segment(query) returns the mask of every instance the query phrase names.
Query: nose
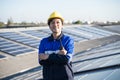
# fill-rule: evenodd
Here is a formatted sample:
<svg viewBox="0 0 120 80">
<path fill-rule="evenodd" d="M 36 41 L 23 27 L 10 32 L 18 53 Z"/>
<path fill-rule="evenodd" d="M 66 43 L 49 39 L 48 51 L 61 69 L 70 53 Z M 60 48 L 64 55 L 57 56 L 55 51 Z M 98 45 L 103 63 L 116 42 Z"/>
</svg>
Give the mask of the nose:
<svg viewBox="0 0 120 80">
<path fill-rule="evenodd" d="M 57 25 L 57 23 L 52 24 L 56 27 Z"/>
</svg>

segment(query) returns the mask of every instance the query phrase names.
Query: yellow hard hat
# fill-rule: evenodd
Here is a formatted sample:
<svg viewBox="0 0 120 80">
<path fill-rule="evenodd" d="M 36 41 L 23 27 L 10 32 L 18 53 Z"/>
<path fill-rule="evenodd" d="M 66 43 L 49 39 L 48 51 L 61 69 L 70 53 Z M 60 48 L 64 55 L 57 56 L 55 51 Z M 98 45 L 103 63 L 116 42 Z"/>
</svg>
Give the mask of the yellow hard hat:
<svg viewBox="0 0 120 80">
<path fill-rule="evenodd" d="M 54 18 L 59 18 L 63 21 L 64 21 L 63 17 L 56 11 L 55 11 L 49 16 L 48 21 L 49 23 L 49 19 L 50 20 Z"/>
</svg>

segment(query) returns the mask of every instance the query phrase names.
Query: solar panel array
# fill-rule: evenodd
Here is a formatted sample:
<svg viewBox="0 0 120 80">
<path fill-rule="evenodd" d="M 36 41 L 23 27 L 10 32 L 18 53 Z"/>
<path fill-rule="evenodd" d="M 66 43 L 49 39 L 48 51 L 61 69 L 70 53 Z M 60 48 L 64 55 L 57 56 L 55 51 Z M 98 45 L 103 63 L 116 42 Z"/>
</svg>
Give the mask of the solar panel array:
<svg viewBox="0 0 120 80">
<path fill-rule="evenodd" d="M 118 40 L 113 42 L 114 43 L 110 43 L 96 47 L 91 49 L 92 50 L 87 50 L 83 52 L 80 52 L 74 55 L 73 57 L 73 61 L 72 66 L 73 64 L 73 70 L 75 75 L 74 80 L 116 80 L 120 79 L 120 75 L 119 77 L 120 71 L 120 36 Z M 39 79 L 42 80 L 42 67 L 41 66 L 34 68 L 29 71 L 25 72 L 22 74 L 13 75 L 16 77 L 8 77 L 4 79 L 8 79 L 8 78 L 13 80 L 17 79 L 21 79 L 25 80 L 23 79 L 35 80 Z M 31 75 L 33 76 L 30 76 Z"/>
<path fill-rule="evenodd" d="M 73 68 L 75 76 L 75 80 L 115 80 L 120 79 L 120 75 L 119 77 L 120 71 L 120 36 L 116 36 L 119 38 L 117 40 L 109 43 L 106 42 L 104 45 L 95 46 L 95 47 L 88 50 L 88 49 L 85 50 L 77 53 L 73 55 Z M 28 53 L 36 50 L 37 49 L 41 39 L 50 35 L 51 33 L 49 29 L 47 28 L 45 29 L 30 30 L 26 30 L 15 32 L 0 32 L 0 51 L 14 56 L 21 54 Z M 103 38 L 109 36 L 117 34 L 107 31 L 99 29 L 92 27 L 84 26 L 82 27 L 65 27 L 63 30 L 64 33 L 74 38 L 75 42 L 78 43 L 91 40 Z M 42 79 L 42 68 L 43 67 L 39 66 L 37 67 L 26 72 L 25 72 L 11 76 L 4 78 L 3 80 L 9 79 L 14 80 L 18 79 L 25 80 L 33 80 Z M 0 58 L 3 58 L 7 56 L 5 56 L 1 54 L 0 53 Z M 90 44 L 94 44 L 94 42 L 93 42 Z M 98 41 L 99 43 L 99 40 Z"/>
<path fill-rule="evenodd" d="M 8 40 L 13 41 L 17 43 L 18 43 L 34 48 L 38 49 L 39 44 L 41 39 L 50 35 L 51 33 L 51 31 L 47 28 L 45 29 L 30 30 L 26 30 L 14 32 L 0 32 L 0 37 Z M 83 26 L 85 27 L 65 27 L 63 30 L 64 33 L 74 38 L 75 42 L 85 41 L 87 40 L 94 39 L 102 37 L 109 36 L 113 34 L 114 34 L 114 33 L 103 30 L 97 29 L 98 28 L 89 27 Z M 23 46 L 16 44 L 15 44 L 8 42 L 10 43 L 5 42 L 7 43 L 3 45 L 2 46 L 0 49 L 2 51 L 9 54 L 14 54 L 12 53 L 17 54 L 24 53 L 24 52 L 29 50 L 30 51 L 34 51 L 30 49 L 30 50 L 26 48 Z M 23 49 L 25 50 L 23 52 L 18 50 Z M 12 49 L 8 48 L 10 49 L 7 48 L 10 47 L 13 46 L 13 48 Z M 18 49 L 17 53 L 15 50 L 17 50 Z M 1 42 L 2 44 L 2 39 Z M 7 44 L 9 45 L 6 45 Z M 5 46 L 7 47 L 4 47 Z"/>
<path fill-rule="evenodd" d="M 111 45 L 115 47 L 111 47 L 108 45 L 110 47 L 104 48 L 105 47 L 100 48 L 102 47 L 93 50 L 84 52 L 79 54 L 78 52 L 78 55 L 74 56 L 73 64 L 74 63 L 75 63 L 74 66 L 73 70 L 74 68 L 75 70 L 74 69 L 75 73 L 77 71 L 87 70 L 90 69 L 104 67 L 114 65 L 120 64 L 119 60 L 120 62 L 120 41 L 118 41 L 115 46 L 113 45 Z"/>
</svg>

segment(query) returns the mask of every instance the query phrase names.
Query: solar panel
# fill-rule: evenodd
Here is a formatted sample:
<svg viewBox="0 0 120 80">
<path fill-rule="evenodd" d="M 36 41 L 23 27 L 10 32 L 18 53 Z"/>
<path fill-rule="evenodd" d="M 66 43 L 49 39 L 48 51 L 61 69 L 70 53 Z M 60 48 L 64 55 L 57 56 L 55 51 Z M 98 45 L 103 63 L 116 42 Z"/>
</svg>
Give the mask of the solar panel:
<svg viewBox="0 0 120 80">
<path fill-rule="evenodd" d="M 106 57 L 95 59 L 85 61 L 76 63 L 74 64 L 73 65 L 74 72 L 76 72 L 88 70 L 99 68 L 111 66 L 116 65 L 120 65 L 120 61 L 119 63 L 120 59 L 120 54 L 118 55 L 117 55 Z M 118 58 L 118 56 L 119 56 L 119 57 Z"/>
<path fill-rule="evenodd" d="M 37 31 L 46 33 L 51 34 L 52 33 L 50 29 L 40 29 L 42 30 L 37 30 Z"/>
<path fill-rule="evenodd" d="M 32 30 L 29 30 L 25 31 L 20 31 L 26 34 L 28 34 L 36 37 L 41 38 L 48 36 L 48 33 L 42 32 L 43 31 Z"/>
<path fill-rule="evenodd" d="M 120 41 L 117 41 L 107 44 L 99 46 L 96 48 L 90 50 L 89 52 L 95 51 L 104 50 L 110 49 L 119 48 L 120 46 Z"/>
<path fill-rule="evenodd" d="M 76 63 L 73 62 L 73 71 L 76 72 L 80 71 L 84 68 L 90 64 L 91 64 L 95 61 L 92 60 L 88 60 L 90 61 L 87 61 Z"/>
<path fill-rule="evenodd" d="M 72 35 L 83 38 L 84 39 L 90 39 L 88 37 L 84 36 L 84 33 L 80 33 L 79 31 L 75 31 L 74 29 L 69 28 L 65 28 L 63 31 Z"/>
<path fill-rule="evenodd" d="M 75 76 L 75 80 L 119 80 L 120 78 L 119 73 L 120 75 L 120 69 L 112 69 L 110 70 L 105 70 L 93 72 L 80 75 Z M 116 79 L 114 75 L 116 74 Z"/>
<path fill-rule="evenodd" d="M 68 30 L 72 33 L 76 34 L 84 38 L 89 39 L 91 39 L 95 36 L 91 35 L 93 34 L 87 33 L 83 31 L 72 29 L 68 28 L 70 29 L 66 29 Z"/>
<path fill-rule="evenodd" d="M 75 34 L 75 33 L 70 31 L 70 30 L 65 29 L 64 28 L 63 33 L 70 36 L 74 39 L 75 42 L 85 41 L 83 40 L 88 40 L 88 39 L 77 34 Z"/>
<path fill-rule="evenodd" d="M 87 55 L 88 54 L 81 56 L 79 56 L 75 57 L 77 56 L 73 57 L 76 58 L 72 60 L 75 61 L 79 61 L 79 60 L 83 61 L 93 59 L 104 57 L 115 55 L 119 54 L 120 50 L 119 48 L 117 49 L 112 50 L 101 52 L 99 52 Z"/>
<path fill-rule="evenodd" d="M 6 40 L 2 38 L 0 38 L 0 42 L 1 46 L 0 47 L 0 51 L 7 53 L 14 56 L 21 54 L 31 52 L 35 50 L 30 48 L 29 48 L 16 43 Z M 3 45 L 3 43 L 4 43 L 4 44 Z"/>
<path fill-rule="evenodd" d="M 87 50 L 83 52 L 78 53 L 75 57 L 79 57 L 85 55 L 91 54 L 96 55 L 92 53 L 99 53 L 97 54 L 101 53 L 103 53 L 101 54 L 99 55 L 103 55 L 102 54 L 104 55 L 107 54 L 111 54 L 111 52 L 115 53 L 119 52 L 120 48 L 120 41 L 116 41 L 118 42 L 111 43 L 101 46 L 99 46 L 95 48 L 88 50 Z"/>
<path fill-rule="evenodd" d="M 105 66 L 112 65 L 120 64 L 120 55 L 116 55 L 114 56 L 110 56 L 112 57 L 108 60 L 110 61 L 101 66 Z"/>
<path fill-rule="evenodd" d="M 99 34 L 97 33 L 99 32 L 95 33 L 94 31 L 87 29 L 86 29 L 83 27 L 74 27 L 71 29 L 79 32 L 82 34 L 83 32 L 85 36 L 87 36 L 91 39 L 100 38 L 101 37 L 105 37 L 103 35 Z M 87 35 L 85 35 L 85 34 L 86 34 Z M 89 37 L 89 36 L 90 36 L 91 37 Z"/>
<path fill-rule="evenodd" d="M 35 48 L 39 48 L 38 47 L 40 40 L 30 37 L 18 34 L 19 33 L 11 32 L 6 32 L 8 33 L 4 32 L 1 32 L 0 35 L 1 37 L 12 40 L 13 41 L 21 43 Z M 34 45 L 33 44 L 34 41 L 34 44 L 38 43 L 37 44 L 37 45 L 38 46 Z M 31 41 L 32 41 L 32 42 L 31 43 Z"/>
<path fill-rule="evenodd" d="M 89 50 L 80 54 L 79 52 L 77 56 L 76 54 L 73 58 L 73 65 L 74 71 L 81 71 L 93 69 L 103 67 L 115 65 L 120 65 L 120 44 L 119 46 L 120 42 L 120 41 L 117 41 L 117 42 L 109 44 L 102 46 L 100 46 L 91 50 Z"/>
<path fill-rule="evenodd" d="M 120 79 L 120 69 L 117 69 L 113 71 L 110 75 L 106 77 L 106 80 L 116 80 Z"/>
<path fill-rule="evenodd" d="M 15 44 L 9 43 L 11 44 L 1 45 L 0 48 L 1 50 L 7 48 L 13 47 L 17 47 L 19 45 Z"/>
<path fill-rule="evenodd" d="M 94 27 L 84 26 L 83 28 L 93 32 L 99 34 L 106 36 L 110 35 L 115 34 L 115 33 L 105 30 L 99 29 Z"/>
<path fill-rule="evenodd" d="M 27 53 L 34 51 L 33 49 L 24 48 L 26 49 L 22 50 L 21 50 L 9 52 L 9 54 L 16 56 L 17 55 Z M 7 52 L 6 51 L 6 53 L 7 53 Z"/>
</svg>

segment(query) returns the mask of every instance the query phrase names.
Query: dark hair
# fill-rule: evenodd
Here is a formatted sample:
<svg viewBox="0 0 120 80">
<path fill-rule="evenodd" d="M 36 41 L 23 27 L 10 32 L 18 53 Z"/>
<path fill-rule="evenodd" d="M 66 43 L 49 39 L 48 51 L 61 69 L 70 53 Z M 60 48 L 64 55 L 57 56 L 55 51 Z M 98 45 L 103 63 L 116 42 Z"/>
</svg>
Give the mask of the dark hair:
<svg viewBox="0 0 120 80">
<path fill-rule="evenodd" d="M 62 23 L 63 26 L 63 20 L 60 18 L 52 18 L 48 20 L 48 25 L 50 25 L 50 22 L 54 19 L 60 19 Z"/>
</svg>

